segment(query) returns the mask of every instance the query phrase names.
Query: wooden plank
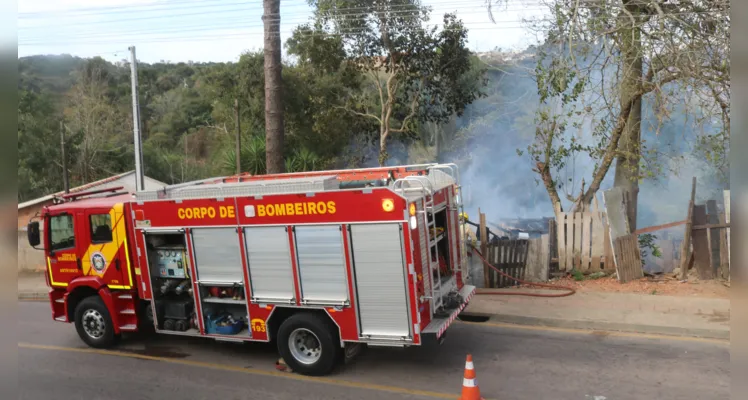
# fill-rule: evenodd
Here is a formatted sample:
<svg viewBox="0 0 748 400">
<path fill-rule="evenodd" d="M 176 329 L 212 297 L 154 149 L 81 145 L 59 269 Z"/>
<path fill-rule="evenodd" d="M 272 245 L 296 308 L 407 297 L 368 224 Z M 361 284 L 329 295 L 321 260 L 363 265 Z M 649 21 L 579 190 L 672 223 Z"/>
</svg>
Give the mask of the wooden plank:
<svg viewBox="0 0 748 400">
<path fill-rule="evenodd" d="M 657 231 L 674 227 L 686 224 L 686 220 L 678 221 L 660 225 L 652 226 L 636 230 L 634 233 L 638 235 Z"/>
<path fill-rule="evenodd" d="M 643 277 L 643 270 L 641 262 L 640 251 L 638 245 L 638 239 L 637 235 L 627 235 L 615 239 L 613 244 L 614 250 L 617 276 L 618 282 L 625 283 Z"/>
<path fill-rule="evenodd" d="M 527 259 L 525 265 L 525 275 L 529 281 L 536 282 L 542 281 L 538 277 L 541 267 L 539 258 L 541 250 L 540 245 L 540 238 L 533 238 L 528 241 L 528 252 Z"/>
<path fill-rule="evenodd" d="M 566 254 L 565 250 L 566 246 L 565 234 L 566 228 L 566 213 L 560 213 L 557 217 L 557 222 L 556 226 L 557 230 L 557 254 L 559 266 L 559 271 L 566 271 Z"/>
<path fill-rule="evenodd" d="M 541 236 L 541 241 L 540 264 L 539 277 L 544 281 L 548 281 L 550 278 L 550 269 L 551 241 L 552 235 L 546 234 Z"/>
<path fill-rule="evenodd" d="M 590 269 L 591 245 L 592 241 L 591 236 L 592 214 L 591 212 L 585 212 L 582 216 L 583 229 L 582 230 L 582 271 L 587 273 Z"/>
<path fill-rule="evenodd" d="M 548 233 L 549 237 L 550 253 L 550 257 L 556 257 L 556 259 L 558 255 L 557 253 L 558 245 L 557 228 L 557 224 L 556 220 L 549 220 L 548 223 L 549 224 L 548 229 L 549 229 Z"/>
<path fill-rule="evenodd" d="M 713 257 L 714 252 L 713 245 L 712 229 L 707 229 L 706 232 L 708 260 L 708 267 L 714 276 L 715 271 L 715 267 Z"/>
<path fill-rule="evenodd" d="M 575 258 L 574 267 L 580 270 L 583 270 L 582 260 L 584 248 L 584 213 L 578 212 L 574 218 L 574 229 L 575 235 L 574 242 L 575 242 L 574 246 L 575 250 L 574 257 Z"/>
<path fill-rule="evenodd" d="M 727 249 L 728 248 L 727 237 L 727 230 L 722 228 L 719 232 L 719 247 L 720 255 L 718 277 L 722 279 L 728 279 L 729 275 L 729 257 Z M 724 223 L 726 219 L 725 213 L 720 213 L 720 222 Z"/>
<path fill-rule="evenodd" d="M 604 233 L 603 217 L 600 210 L 597 201 L 596 197 L 593 203 L 592 225 L 591 230 L 591 268 L 594 272 L 599 271 L 604 268 L 601 264 L 601 259 L 604 255 L 605 248 L 604 241 L 605 236 Z"/>
<path fill-rule="evenodd" d="M 696 177 L 692 177 L 692 190 L 687 212 L 686 225 L 683 241 L 681 247 L 681 263 L 680 265 L 681 271 L 680 280 L 686 280 L 689 266 L 688 262 L 690 257 L 691 237 L 693 222 L 693 210 L 695 198 L 696 184 Z"/>
<path fill-rule="evenodd" d="M 567 271 L 571 271 L 575 268 L 574 259 L 576 253 L 575 248 L 574 236 L 575 234 L 575 213 L 570 213 L 572 214 L 567 214 L 566 245 L 566 255 Z"/>
<path fill-rule="evenodd" d="M 710 266 L 712 270 L 713 276 L 717 277 L 719 272 L 720 259 L 719 254 L 719 233 L 720 229 L 714 228 L 710 228 L 707 230 L 708 236 L 710 260 Z M 720 223 L 716 200 L 709 200 L 706 202 L 707 216 L 707 220 L 708 224 L 718 224 Z"/>
<path fill-rule="evenodd" d="M 624 194 L 622 188 L 615 187 L 603 192 L 603 196 L 609 227 L 610 225 L 611 239 L 614 240 L 620 237 L 628 235 L 630 231 L 624 200 Z"/>
<path fill-rule="evenodd" d="M 487 254 L 488 246 L 486 222 L 486 218 L 484 214 L 478 209 L 479 215 L 480 251 L 484 256 Z M 484 283 L 486 288 L 491 287 L 489 284 L 489 267 L 484 264 Z"/>
<path fill-rule="evenodd" d="M 521 242 L 520 251 L 518 269 L 518 277 L 524 280 L 526 276 L 526 260 L 529 243 L 529 240 L 524 240 Z"/>
<path fill-rule="evenodd" d="M 578 270 L 580 269 L 581 263 L 580 259 L 581 255 L 581 234 L 582 230 L 581 213 L 575 211 L 574 215 L 573 236 L 573 255 L 572 257 L 573 269 Z"/>
<path fill-rule="evenodd" d="M 730 224 L 730 190 L 725 190 L 723 193 L 724 200 L 725 216 L 725 220 L 726 224 Z M 729 227 L 726 229 L 727 245 L 728 273 L 728 281 L 730 277 L 729 271 L 730 269 L 730 253 L 731 248 L 730 245 L 730 229 Z"/>
<path fill-rule="evenodd" d="M 497 267 L 501 266 L 496 262 L 497 258 L 497 254 L 501 249 L 496 245 L 492 245 L 490 252 L 490 261 L 493 266 Z M 493 269 L 489 269 L 489 284 L 493 287 L 497 287 L 497 282 L 496 273 Z"/>
<path fill-rule="evenodd" d="M 603 232 L 604 240 L 603 238 L 604 252 L 604 260 L 605 260 L 603 265 L 605 270 L 610 272 L 615 271 L 615 263 L 614 259 L 612 242 L 609 225 L 607 223 L 607 218 L 603 224 Z"/>
<path fill-rule="evenodd" d="M 486 271 L 484 277 L 484 282 L 487 282 L 487 286 L 484 287 L 488 288 L 491 288 L 491 280 L 490 273 L 491 269 L 484 265 L 484 271 Z M 491 247 L 487 247 L 485 257 L 488 262 L 493 265 L 493 250 Z"/>
<path fill-rule="evenodd" d="M 703 230 L 712 229 L 729 228 L 731 224 L 727 223 L 708 223 L 706 224 L 695 225 L 690 229 L 695 230 Z"/>
<path fill-rule="evenodd" d="M 510 265 L 509 261 L 509 257 L 511 249 L 511 242 L 506 242 L 503 249 L 504 255 L 504 261 L 502 264 L 502 271 L 508 274 L 512 273 L 509 269 Z M 502 283 L 502 287 L 507 287 L 509 284 L 506 277 L 500 275 L 499 277 Z"/>
<path fill-rule="evenodd" d="M 707 230 L 697 230 L 691 232 L 694 256 L 694 266 L 700 279 L 704 280 L 713 279 L 714 276 L 711 268 L 710 261 L 711 256 Z M 706 207 L 703 205 L 699 205 L 693 207 L 693 224 L 697 225 L 706 223 Z"/>
<path fill-rule="evenodd" d="M 502 265 L 501 259 L 503 251 L 503 243 L 500 241 L 492 246 L 494 250 L 492 256 L 493 261 L 493 265 L 498 268 L 502 268 L 503 264 Z M 496 271 L 492 269 L 491 274 L 492 284 L 496 287 L 500 287 L 500 275 Z"/>
</svg>

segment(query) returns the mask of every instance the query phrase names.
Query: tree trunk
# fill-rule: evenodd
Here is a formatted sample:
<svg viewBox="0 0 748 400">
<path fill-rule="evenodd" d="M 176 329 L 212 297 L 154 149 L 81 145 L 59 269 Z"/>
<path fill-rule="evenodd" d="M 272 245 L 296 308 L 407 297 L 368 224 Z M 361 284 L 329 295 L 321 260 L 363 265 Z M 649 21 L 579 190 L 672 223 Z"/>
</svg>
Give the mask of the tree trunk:
<svg viewBox="0 0 748 400">
<path fill-rule="evenodd" d="M 284 172 L 285 165 L 283 156 L 284 146 L 284 132 L 282 86 L 282 76 L 280 26 L 280 0 L 263 0 L 264 13 L 263 17 L 264 27 L 264 65 L 265 87 L 265 119 L 266 141 L 266 173 L 271 174 Z"/>
<path fill-rule="evenodd" d="M 385 127 L 380 128 L 380 147 L 378 160 L 380 166 L 385 166 L 386 161 L 388 158 L 388 154 L 386 148 L 386 141 L 389 134 Z"/>
<path fill-rule="evenodd" d="M 614 180 L 614 186 L 622 188 L 627 193 L 627 216 L 631 231 L 636 231 L 637 210 L 640 170 L 639 165 L 641 157 L 641 125 L 642 107 L 641 96 L 634 100 L 626 125 L 622 133 L 616 164 Z M 638 96 L 642 88 L 643 68 L 641 34 L 640 25 L 644 12 L 639 6 L 640 0 L 624 0 L 625 11 L 620 14 L 618 23 L 621 29 L 619 38 L 622 57 L 622 77 L 620 87 L 620 102 L 622 110 L 633 97 Z"/>
</svg>

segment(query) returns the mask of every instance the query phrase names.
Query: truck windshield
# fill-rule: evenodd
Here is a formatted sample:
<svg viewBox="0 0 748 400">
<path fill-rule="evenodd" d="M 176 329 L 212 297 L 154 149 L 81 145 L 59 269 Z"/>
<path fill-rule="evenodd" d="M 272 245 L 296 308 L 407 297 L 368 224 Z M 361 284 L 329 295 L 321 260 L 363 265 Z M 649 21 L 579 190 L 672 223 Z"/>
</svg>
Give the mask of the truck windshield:
<svg viewBox="0 0 748 400">
<path fill-rule="evenodd" d="M 50 251 L 71 248 L 75 246 L 75 241 L 73 219 L 72 215 L 66 214 L 50 217 Z"/>
</svg>

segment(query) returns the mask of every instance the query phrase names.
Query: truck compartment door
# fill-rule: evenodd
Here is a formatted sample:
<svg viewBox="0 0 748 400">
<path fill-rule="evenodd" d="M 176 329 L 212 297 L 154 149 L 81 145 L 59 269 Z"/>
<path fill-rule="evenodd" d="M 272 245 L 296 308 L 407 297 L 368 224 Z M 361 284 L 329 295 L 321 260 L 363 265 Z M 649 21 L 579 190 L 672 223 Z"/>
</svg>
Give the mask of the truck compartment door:
<svg viewBox="0 0 748 400">
<path fill-rule="evenodd" d="M 244 281 L 243 268 L 239 238 L 236 228 L 231 227 L 227 228 L 192 228 L 191 230 L 197 280 L 203 283 L 238 284 Z"/>
<path fill-rule="evenodd" d="M 346 273 L 341 226 L 337 225 L 322 225 L 318 226 L 298 226 L 294 227 L 302 302 L 306 304 L 325 304 L 342 305 L 348 303 L 348 288 Z"/>
<path fill-rule="evenodd" d="M 295 299 L 295 293 L 294 276 L 292 266 L 288 232 L 286 227 L 280 226 L 271 226 L 267 227 L 250 227 L 244 228 L 244 237 L 248 263 L 252 302 L 278 303 L 292 303 Z"/>
<path fill-rule="evenodd" d="M 406 281 L 406 271 L 403 252 L 402 225 L 397 223 L 386 223 L 384 224 L 372 224 L 350 225 L 350 232 L 353 257 L 358 311 L 361 336 L 375 338 L 405 338 L 411 336 L 408 308 L 408 301 Z"/>
</svg>

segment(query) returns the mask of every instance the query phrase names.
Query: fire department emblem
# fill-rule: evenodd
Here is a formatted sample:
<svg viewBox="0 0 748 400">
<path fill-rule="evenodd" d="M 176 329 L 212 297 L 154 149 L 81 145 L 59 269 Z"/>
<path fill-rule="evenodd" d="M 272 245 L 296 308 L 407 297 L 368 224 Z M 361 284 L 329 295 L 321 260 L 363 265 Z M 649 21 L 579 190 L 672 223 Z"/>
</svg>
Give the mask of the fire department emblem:
<svg viewBox="0 0 748 400">
<path fill-rule="evenodd" d="M 94 269 L 99 272 L 101 272 L 105 269 L 106 265 L 106 260 L 104 256 L 99 252 L 95 252 L 91 257 L 91 264 Z"/>
</svg>

